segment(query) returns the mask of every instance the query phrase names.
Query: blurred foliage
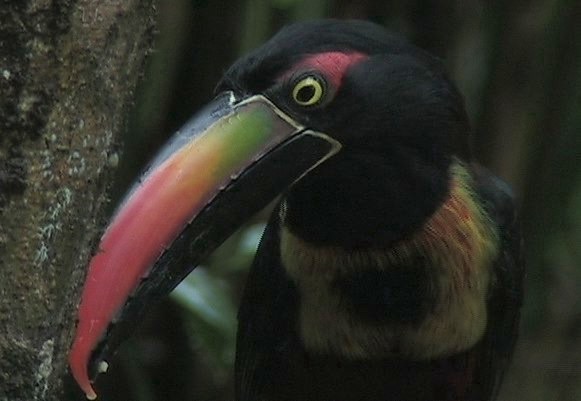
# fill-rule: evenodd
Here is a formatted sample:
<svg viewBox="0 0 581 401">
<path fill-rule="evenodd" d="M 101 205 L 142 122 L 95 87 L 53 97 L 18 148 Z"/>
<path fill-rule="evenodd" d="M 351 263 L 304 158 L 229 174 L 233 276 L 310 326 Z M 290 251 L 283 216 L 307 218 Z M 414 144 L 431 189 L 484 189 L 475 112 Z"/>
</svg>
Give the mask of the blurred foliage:
<svg viewBox="0 0 581 401">
<path fill-rule="evenodd" d="M 184 308 L 184 318 L 187 323 L 193 346 L 202 348 L 211 358 L 213 363 L 217 368 L 226 369 L 228 374 L 233 367 L 233 363 L 235 347 L 236 315 L 237 308 L 231 296 L 233 287 L 227 282 L 231 274 L 246 270 L 252 260 L 265 224 L 256 224 L 247 227 L 233 236 L 216 251 L 211 258 L 209 267 L 199 266 L 195 269 L 195 274 L 191 274 L 171 293 L 171 298 Z"/>
<path fill-rule="evenodd" d="M 577 0 L 464 0 L 387 0 L 248 0 L 242 1 L 178 0 L 159 2 L 159 36 L 147 69 L 126 136 L 114 197 L 120 197 L 150 156 L 189 115 L 212 97 L 213 87 L 224 69 L 241 54 L 259 45 L 285 24 L 302 19 L 327 17 L 368 19 L 404 35 L 419 46 L 443 58 L 464 95 L 473 124 L 475 157 L 509 182 L 520 198 L 528 267 L 527 289 L 522 332 L 513 366 L 502 393 L 501 400 L 556 401 L 581 401 L 581 198 L 581 3 Z M 124 346 L 105 381 L 103 399 L 141 400 L 232 400 L 232 363 L 236 307 L 267 210 L 218 249 L 203 269 L 199 268 L 172 294 L 171 300 L 155 308 L 136 337 Z"/>
</svg>

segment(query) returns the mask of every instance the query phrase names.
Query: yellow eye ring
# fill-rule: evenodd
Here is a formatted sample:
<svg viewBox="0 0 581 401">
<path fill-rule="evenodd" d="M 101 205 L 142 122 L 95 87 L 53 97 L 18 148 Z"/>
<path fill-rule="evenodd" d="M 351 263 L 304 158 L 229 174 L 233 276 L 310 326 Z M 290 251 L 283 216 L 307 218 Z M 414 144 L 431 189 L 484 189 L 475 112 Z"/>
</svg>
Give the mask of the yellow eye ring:
<svg viewBox="0 0 581 401">
<path fill-rule="evenodd" d="M 293 89 L 292 94 L 293 100 L 298 104 L 302 106 L 310 106 L 318 104 L 322 100 L 324 92 L 324 88 L 323 84 L 320 80 L 313 76 L 309 76 L 304 78 L 297 82 Z"/>
</svg>

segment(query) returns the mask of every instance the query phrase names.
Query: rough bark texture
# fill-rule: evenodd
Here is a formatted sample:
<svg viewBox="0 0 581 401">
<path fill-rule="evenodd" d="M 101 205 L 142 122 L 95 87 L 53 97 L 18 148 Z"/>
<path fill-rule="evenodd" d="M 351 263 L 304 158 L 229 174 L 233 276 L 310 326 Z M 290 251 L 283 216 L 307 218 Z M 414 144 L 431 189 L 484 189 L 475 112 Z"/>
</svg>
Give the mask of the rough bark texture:
<svg viewBox="0 0 581 401">
<path fill-rule="evenodd" d="M 74 329 L 76 309 L 87 262 L 98 238 L 105 202 L 104 190 L 117 160 L 117 143 L 145 57 L 150 48 L 153 29 L 154 0 L 0 0 L 0 400 L 50 400 L 81 399 L 78 393 L 63 390 L 63 383 L 68 381 L 66 358 Z"/>
</svg>

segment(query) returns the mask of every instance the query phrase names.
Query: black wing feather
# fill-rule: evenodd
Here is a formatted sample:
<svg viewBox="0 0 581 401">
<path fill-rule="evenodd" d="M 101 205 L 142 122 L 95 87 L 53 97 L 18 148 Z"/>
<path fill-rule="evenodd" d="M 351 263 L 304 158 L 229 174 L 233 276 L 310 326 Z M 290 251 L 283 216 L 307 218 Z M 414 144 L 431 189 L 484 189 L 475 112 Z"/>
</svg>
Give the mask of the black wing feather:
<svg viewBox="0 0 581 401">
<path fill-rule="evenodd" d="M 279 359 L 285 354 L 284 349 L 289 346 L 291 335 L 294 331 L 294 316 L 296 297 L 295 289 L 283 270 L 280 260 L 280 227 L 278 210 L 275 210 L 264 232 L 254 261 L 247 280 L 238 316 L 239 322 L 238 326 L 235 371 L 235 389 L 237 401 L 259 401 L 267 399 L 274 390 L 276 379 L 284 375 L 284 363 Z"/>
<path fill-rule="evenodd" d="M 513 194 L 508 185 L 480 166 L 474 166 L 473 170 L 477 192 L 484 207 L 491 218 L 497 225 L 500 238 L 500 248 L 498 257 L 493 266 L 493 277 L 488 304 L 488 323 L 487 330 L 483 339 L 477 347 L 476 378 L 472 399 L 477 400 L 493 400 L 497 397 L 502 380 L 512 356 L 518 334 L 519 321 L 524 289 L 524 259 L 522 253 L 522 238 L 519 221 L 517 216 Z"/>
</svg>

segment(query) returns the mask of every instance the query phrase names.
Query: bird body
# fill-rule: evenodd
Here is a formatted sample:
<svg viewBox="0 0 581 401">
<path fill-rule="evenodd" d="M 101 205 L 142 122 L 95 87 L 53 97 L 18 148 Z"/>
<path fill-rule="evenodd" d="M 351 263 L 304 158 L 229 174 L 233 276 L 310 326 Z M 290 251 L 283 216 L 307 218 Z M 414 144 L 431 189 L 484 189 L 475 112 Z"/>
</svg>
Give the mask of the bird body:
<svg viewBox="0 0 581 401">
<path fill-rule="evenodd" d="M 321 20 L 293 24 L 229 67 L 217 88 L 218 97 L 163 150 L 118 212 L 107 232 L 116 233 L 123 245 L 112 244 L 106 232 L 99 253 L 92 262 L 81 306 L 79 329 L 70 357 L 74 375 L 89 396 L 95 396 L 86 371 L 106 354 L 110 343 L 97 347 L 107 325 L 120 310 L 122 316 L 138 316 L 144 308 L 140 302 L 160 296 L 178 283 L 194 266 L 250 216 L 280 193 L 280 201 L 268 223 L 249 274 L 239 313 L 235 374 L 236 401 L 489 401 L 495 398 L 516 340 L 523 277 L 520 235 L 511 193 L 506 184 L 472 161 L 469 143 L 470 129 L 462 98 L 439 60 L 373 24 L 360 21 Z M 165 225 L 155 241 L 150 239 L 147 260 L 131 263 L 132 245 L 154 228 L 157 215 Z M 173 259 L 187 242 L 194 261 L 181 266 Z M 99 301 L 116 283 L 123 276 L 124 289 L 114 292 L 114 302 Z M 180 210 L 171 223 L 163 217 L 167 210 Z"/>
<path fill-rule="evenodd" d="M 362 249 L 313 246 L 295 236 L 284 225 L 284 204 L 269 222 L 249 277 L 240 310 L 236 366 L 237 400 L 399 400 L 457 400 L 470 401 L 491 400 L 495 395 L 511 355 L 516 336 L 520 299 L 520 273 L 517 265 L 520 244 L 511 196 L 504 186 L 479 167 L 477 176 L 459 163 L 452 168 L 453 181 L 449 196 L 418 233 L 382 248 Z M 494 190 L 494 198 L 487 197 Z"/>
<path fill-rule="evenodd" d="M 402 355 L 414 359 L 425 359 L 458 352 L 472 346 L 483 334 L 487 321 L 486 301 L 493 261 L 498 250 L 496 230 L 470 189 L 470 176 L 459 163 L 452 166 L 450 195 L 418 231 L 407 238 L 378 248 L 346 249 L 330 246 L 312 246 L 291 233 L 282 220 L 281 241 L 281 265 L 300 293 L 298 324 L 302 341 L 308 349 L 355 358 Z"/>
</svg>

